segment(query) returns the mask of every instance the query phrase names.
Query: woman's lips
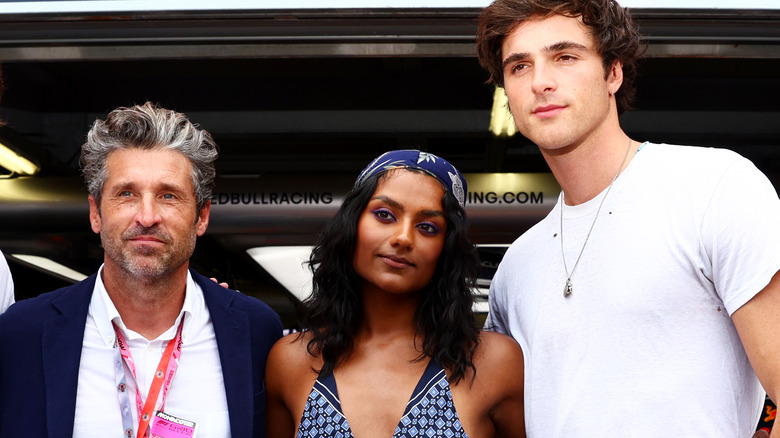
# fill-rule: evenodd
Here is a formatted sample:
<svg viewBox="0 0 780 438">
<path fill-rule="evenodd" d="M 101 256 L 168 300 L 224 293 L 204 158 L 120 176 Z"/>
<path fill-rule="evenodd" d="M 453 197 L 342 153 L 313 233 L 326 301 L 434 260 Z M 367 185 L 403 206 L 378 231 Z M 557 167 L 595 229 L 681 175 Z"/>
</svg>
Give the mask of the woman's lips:
<svg viewBox="0 0 780 438">
<path fill-rule="evenodd" d="M 399 268 L 409 267 L 414 265 L 406 259 L 402 257 L 400 257 L 389 255 L 383 255 L 379 257 L 381 257 L 385 263 L 392 267 Z"/>
</svg>

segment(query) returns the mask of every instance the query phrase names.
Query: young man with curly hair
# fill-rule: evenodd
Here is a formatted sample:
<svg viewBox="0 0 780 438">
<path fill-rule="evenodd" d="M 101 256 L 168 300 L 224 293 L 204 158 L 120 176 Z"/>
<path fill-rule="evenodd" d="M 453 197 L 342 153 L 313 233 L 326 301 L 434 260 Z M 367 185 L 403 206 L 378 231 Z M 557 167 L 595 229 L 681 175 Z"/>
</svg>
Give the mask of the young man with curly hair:
<svg viewBox="0 0 780 438">
<path fill-rule="evenodd" d="M 641 45 L 638 30 L 627 11 L 612 0 L 497 0 L 480 15 L 477 43 L 480 62 L 490 73 L 490 82 L 504 87 L 518 130 L 537 145 L 562 189 L 558 203 L 545 219 L 521 236 L 507 252 L 492 283 L 487 327 L 513 336 L 523 347 L 525 367 L 525 408 L 528 437 L 597 437 L 621 434 L 652 437 L 673 436 L 746 437 L 755 431 L 766 390 L 773 399 L 780 395 L 780 336 L 774 328 L 780 324 L 780 201 L 770 181 L 748 160 L 728 150 L 649 143 L 632 139 L 620 126 L 618 115 L 629 108 Z"/>
</svg>

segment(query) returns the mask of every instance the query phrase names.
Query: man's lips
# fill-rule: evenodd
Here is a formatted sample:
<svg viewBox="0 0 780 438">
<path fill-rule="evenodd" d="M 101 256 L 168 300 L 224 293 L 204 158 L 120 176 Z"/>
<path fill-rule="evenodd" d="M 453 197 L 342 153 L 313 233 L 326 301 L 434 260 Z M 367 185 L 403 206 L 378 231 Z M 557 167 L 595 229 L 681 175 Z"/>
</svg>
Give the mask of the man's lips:
<svg viewBox="0 0 780 438">
<path fill-rule="evenodd" d="M 534 109 L 532 113 L 538 117 L 545 118 L 552 117 L 562 112 L 565 106 L 561 105 L 544 105 L 546 106 L 541 106 Z"/>
<path fill-rule="evenodd" d="M 149 228 L 137 226 L 128 230 L 122 234 L 123 240 L 130 241 L 141 244 L 147 243 L 150 244 L 164 244 L 171 241 L 170 236 L 162 230 L 157 228 Z"/>
<path fill-rule="evenodd" d="M 132 238 L 128 239 L 136 243 L 145 244 L 163 244 L 164 242 L 160 239 L 156 237 L 152 236 L 137 236 Z"/>
<path fill-rule="evenodd" d="M 380 258 L 387 264 L 392 267 L 398 268 L 402 268 L 412 266 L 416 266 L 403 257 L 401 257 L 390 255 L 380 255 Z"/>
</svg>

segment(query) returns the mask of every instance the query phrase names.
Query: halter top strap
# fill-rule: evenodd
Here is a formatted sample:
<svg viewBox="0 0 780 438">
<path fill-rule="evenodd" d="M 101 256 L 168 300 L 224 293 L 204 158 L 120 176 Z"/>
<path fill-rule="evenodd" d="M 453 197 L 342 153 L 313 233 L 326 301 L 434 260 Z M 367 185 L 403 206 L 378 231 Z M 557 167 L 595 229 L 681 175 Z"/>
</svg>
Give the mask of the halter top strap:
<svg viewBox="0 0 780 438">
<path fill-rule="evenodd" d="M 393 435 L 393 438 L 410 438 L 440 436 L 456 438 L 465 438 L 466 434 L 462 427 L 455 409 L 445 371 L 437 361 L 431 359 L 417 384 Z M 298 438 L 313 437 L 354 438 L 349 424 L 342 411 L 334 374 L 319 376 L 313 387 L 306 404 L 297 433 Z"/>
</svg>

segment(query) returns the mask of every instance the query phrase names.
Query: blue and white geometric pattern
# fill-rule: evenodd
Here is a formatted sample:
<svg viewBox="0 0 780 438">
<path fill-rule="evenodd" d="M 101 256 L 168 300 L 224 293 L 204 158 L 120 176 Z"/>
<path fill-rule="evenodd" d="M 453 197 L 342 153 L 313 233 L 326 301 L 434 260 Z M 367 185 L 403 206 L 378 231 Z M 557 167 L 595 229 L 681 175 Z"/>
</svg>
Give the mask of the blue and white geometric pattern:
<svg viewBox="0 0 780 438">
<path fill-rule="evenodd" d="M 407 406 L 407 410 L 398 425 L 393 436 L 394 438 L 407 437 L 421 437 L 430 438 L 435 437 L 464 438 L 466 435 L 459 420 L 453 404 L 451 392 L 444 370 L 440 369 L 437 373 L 425 382 L 423 386 L 416 389 L 415 393 Z"/>
<path fill-rule="evenodd" d="M 336 395 L 318 379 L 315 384 L 307 400 L 304 411 L 297 434 L 297 438 L 310 437 L 320 437 L 353 438 L 348 422 L 341 412 L 340 403 Z"/>
<path fill-rule="evenodd" d="M 452 395 L 444 370 L 435 360 L 431 360 L 418 384 L 394 433 L 392 438 L 468 438 L 460 422 L 452 400 Z M 334 376 L 330 374 L 317 380 L 308 398 L 297 434 L 297 438 L 314 437 L 353 438 L 348 422 L 341 409 Z"/>
</svg>

